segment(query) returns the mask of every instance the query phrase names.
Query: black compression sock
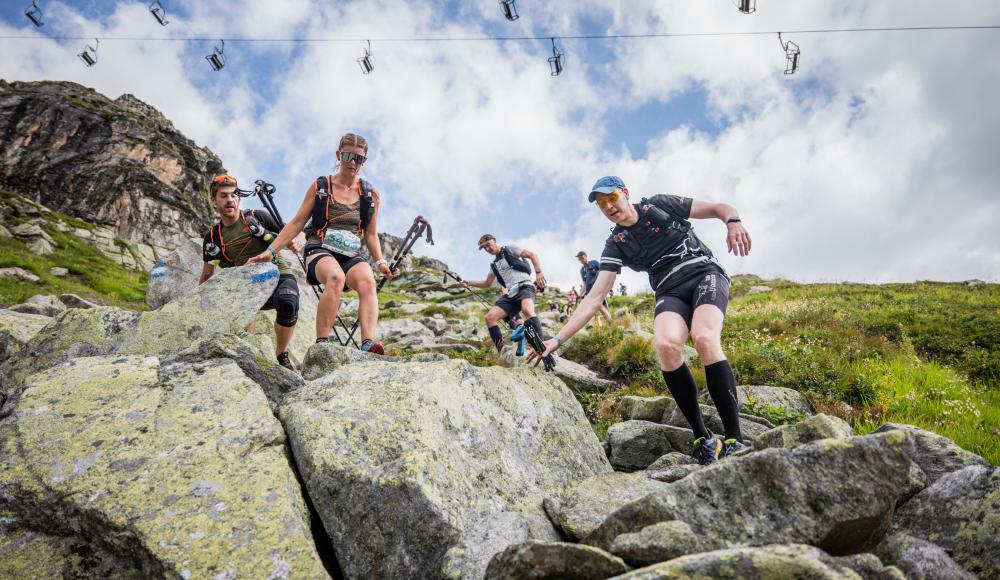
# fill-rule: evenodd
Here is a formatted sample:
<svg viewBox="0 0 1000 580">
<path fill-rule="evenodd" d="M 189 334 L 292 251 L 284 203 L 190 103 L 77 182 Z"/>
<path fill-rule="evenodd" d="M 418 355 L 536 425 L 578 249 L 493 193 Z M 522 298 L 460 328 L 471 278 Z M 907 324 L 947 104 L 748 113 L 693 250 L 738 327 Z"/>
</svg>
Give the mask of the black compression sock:
<svg viewBox="0 0 1000 580">
<path fill-rule="evenodd" d="M 692 374 L 685 363 L 678 368 L 672 371 L 661 371 L 667 386 L 677 405 L 681 410 L 692 429 L 696 438 L 712 436 L 704 424 L 698 401 L 698 391 Z"/>
<path fill-rule="evenodd" d="M 738 400 L 736 395 L 735 378 L 728 360 L 724 360 L 705 366 L 705 372 L 708 389 L 718 411 L 724 427 L 726 439 L 734 439 L 742 441 L 742 436 L 740 428 Z"/>
<path fill-rule="evenodd" d="M 498 351 L 502 351 L 503 345 L 503 338 L 502 333 L 498 326 L 494 325 L 495 326 L 489 326 L 488 329 L 491 338 L 494 344 Z"/>
</svg>

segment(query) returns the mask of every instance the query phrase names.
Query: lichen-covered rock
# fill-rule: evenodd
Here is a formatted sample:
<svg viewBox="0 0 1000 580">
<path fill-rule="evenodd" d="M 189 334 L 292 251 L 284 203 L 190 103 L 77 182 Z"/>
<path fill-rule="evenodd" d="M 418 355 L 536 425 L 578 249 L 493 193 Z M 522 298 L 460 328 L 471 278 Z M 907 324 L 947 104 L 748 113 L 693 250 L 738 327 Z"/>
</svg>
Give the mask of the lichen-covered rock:
<svg viewBox="0 0 1000 580">
<path fill-rule="evenodd" d="M 531 538 L 528 523 L 520 512 L 502 512 L 497 514 L 491 514 L 481 519 L 462 534 L 460 540 L 446 552 L 442 569 L 442 576 L 449 580 L 481 580 L 484 576 L 490 560 L 509 546 L 527 541 Z"/>
<path fill-rule="evenodd" d="M 174 356 L 171 360 L 179 362 L 197 362 L 221 358 L 228 359 L 236 363 L 245 375 L 261 387 L 275 410 L 285 395 L 305 385 L 302 377 L 278 364 L 273 352 L 273 347 L 265 337 L 248 337 L 244 338 L 234 335 L 224 335 L 201 340 Z"/>
<path fill-rule="evenodd" d="M 274 577 L 325 577 L 310 531 L 308 514 L 297 479 L 284 453 L 282 427 L 270 412 L 263 392 L 230 361 L 161 365 L 155 357 L 107 356 L 78 358 L 69 363 L 28 377 L 16 414 L 2 423 L 14 422 L 14 430 L 4 428 L 0 444 L 0 520 L 12 527 L 78 539 L 114 554 L 148 576 L 223 577 L 270 575 Z"/>
<path fill-rule="evenodd" d="M 433 342 L 435 333 L 415 320 L 408 318 L 397 318 L 399 319 L 384 320 L 380 321 L 378 325 L 377 333 L 386 344 L 401 343 L 411 345 L 419 345 L 425 342 Z"/>
<path fill-rule="evenodd" d="M 813 408 L 807 397 L 796 390 L 782 387 L 739 385 L 737 389 L 738 402 L 741 407 L 749 403 L 750 399 L 774 408 L 781 408 L 790 413 L 800 413 L 806 416 L 813 415 Z"/>
<path fill-rule="evenodd" d="M 634 567 L 643 567 L 691 554 L 719 549 L 723 547 L 710 539 L 695 534 L 687 524 L 681 521 L 674 520 L 659 523 L 646 527 L 638 532 L 622 534 L 615 539 L 611 547 L 611 553 L 621 558 Z"/>
<path fill-rule="evenodd" d="M 992 466 L 987 460 L 960 447 L 948 438 L 912 425 L 891 423 L 886 423 L 872 433 L 884 433 L 890 431 L 903 429 L 908 431 L 912 436 L 918 451 L 912 459 L 918 464 L 927 477 L 928 485 L 945 475 L 972 465 Z"/>
<path fill-rule="evenodd" d="M 974 580 L 974 576 L 954 562 L 941 547 L 930 542 L 904 534 L 898 533 L 888 537 L 876 548 L 876 552 L 884 562 L 895 566 L 904 572 L 907 578 L 914 580 Z"/>
<path fill-rule="evenodd" d="M 621 399 L 620 403 L 622 416 L 625 420 L 642 420 L 656 422 L 660 422 L 666 413 L 671 413 L 677 405 L 671 397 L 662 396 L 650 397 L 626 396 Z"/>
<path fill-rule="evenodd" d="M 839 564 L 834 558 L 813 546 L 798 544 L 726 549 L 689 555 L 639 569 L 623 575 L 614 577 L 615 580 L 665 580 L 725 578 L 754 579 L 789 578 L 805 578 L 821 580 L 860 580 L 860 576 L 850 569 Z"/>
<path fill-rule="evenodd" d="M 96 308 L 98 305 L 81 297 L 74 294 L 61 294 L 58 298 L 68 308 L 72 308 L 89 309 Z"/>
<path fill-rule="evenodd" d="M 36 334 L 52 320 L 48 316 L 33 314 L 27 314 L 0 308 L 0 363 L 20 351 L 23 346 Z"/>
<path fill-rule="evenodd" d="M 561 357 L 554 355 L 556 363 L 553 374 L 561 379 L 572 389 L 578 393 L 596 393 L 603 392 L 615 386 L 615 382 L 600 378 L 596 373 L 585 366 Z M 501 361 L 504 365 L 514 368 L 525 366 L 524 357 L 516 357 L 516 348 L 507 345 L 501 353 Z M 541 366 L 533 367 L 529 365 L 529 368 L 535 368 L 540 372 L 544 372 Z"/>
<path fill-rule="evenodd" d="M 200 339 L 236 334 L 243 331 L 269 296 L 277 282 L 277 270 L 272 264 L 257 264 L 252 266 L 226 269 L 190 293 L 156 311 L 139 313 L 111 307 L 88 309 L 67 309 L 33 337 L 24 347 L 31 350 L 33 357 L 7 361 L 1 370 L 7 379 L 8 391 L 14 391 L 27 374 L 45 369 L 80 356 L 94 356 L 112 354 L 167 355 L 184 350 Z"/>
<path fill-rule="evenodd" d="M 5 531 L 0 527 L 0 578 L 11 579 L 76 578 L 99 578 L 112 580 L 141 577 L 140 571 L 129 563 L 95 546 L 77 538 L 55 536 L 23 530 Z"/>
<path fill-rule="evenodd" d="M 1000 577 L 1000 470 L 991 466 L 973 465 L 943 476 L 900 507 L 893 523 L 892 532 L 900 532 L 936 544 L 944 549 L 954 561 L 970 572 L 982 578 Z"/>
<path fill-rule="evenodd" d="M 648 469 L 638 472 L 651 479 L 665 483 L 670 483 L 682 479 L 699 470 L 703 466 L 696 464 L 685 464 L 666 468 L 653 470 L 654 469 Z"/>
<path fill-rule="evenodd" d="M 349 347 L 343 347 L 328 341 L 328 343 L 313 344 L 308 350 L 303 365 L 302 373 L 305 380 L 315 380 L 330 374 L 345 365 L 361 362 L 381 362 L 385 363 L 410 362 L 422 362 L 445 361 L 449 360 L 446 355 L 435 353 L 422 353 L 410 356 L 400 357 L 378 355 Z"/>
<path fill-rule="evenodd" d="M 771 424 L 765 420 L 749 415 L 740 413 L 740 426 L 744 441 L 754 443 L 756 436 L 772 428 Z M 721 436 L 725 431 L 723 423 L 716 407 L 709 405 L 700 405 L 701 412 L 705 426 L 711 431 Z M 662 421 L 664 424 L 684 429 L 691 430 L 690 425 L 679 408 L 675 407 L 664 414 Z"/>
<path fill-rule="evenodd" d="M 493 557 L 489 564 L 484 580 L 601 580 L 624 573 L 628 570 L 628 566 L 619 558 L 594 547 L 568 543 L 531 540 L 523 543 L 511 546 Z"/>
<path fill-rule="evenodd" d="M 11 307 L 10 310 L 27 314 L 33 314 L 51 317 L 56 316 L 67 308 L 57 297 L 48 295 L 34 295 L 25 302 Z"/>
<path fill-rule="evenodd" d="M 894 432 L 842 440 L 826 439 L 789 450 L 773 448 L 726 460 L 695 472 L 659 491 L 626 505 L 607 518 L 584 542 L 607 549 L 619 534 L 637 531 L 661 521 L 682 520 L 698 534 L 727 544 L 760 545 L 784 542 L 809 543 L 837 555 L 860 552 L 875 545 L 882 538 L 898 501 L 923 485 L 925 478 L 911 458 L 915 452 L 914 438 L 908 431 Z"/>
<path fill-rule="evenodd" d="M 339 562 L 347 577 L 424 578 L 439 577 L 445 551 L 485 514 L 522 510 L 524 501 L 536 501 L 526 508 L 538 510 L 543 493 L 553 494 L 590 475 L 611 469 L 578 401 L 564 384 L 551 376 L 524 370 L 474 367 L 462 360 L 401 364 L 366 362 L 345 365 L 289 396 L 279 412 L 305 485 L 330 537 Z"/>
<path fill-rule="evenodd" d="M 672 451 L 683 452 L 690 451 L 693 438 L 692 430 L 645 421 L 633 421 L 615 423 L 608 430 L 606 439 L 611 449 L 610 462 L 616 469 L 630 471 L 644 469 L 665 454 Z"/>
<path fill-rule="evenodd" d="M 185 239 L 176 245 L 174 251 L 154 264 L 149 272 L 149 282 L 147 287 L 146 302 L 150 308 L 156 309 L 176 298 L 195 289 L 203 267 L 203 261 L 201 244 L 194 239 Z"/>
<path fill-rule="evenodd" d="M 871 553 L 862 553 L 853 555 L 836 557 L 834 559 L 838 564 L 851 570 L 858 574 L 862 580 L 907 580 L 907 576 L 896 566 L 885 566 L 878 556 Z"/>
<path fill-rule="evenodd" d="M 566 491 L 558 496 L 558 514 L 553 521 L 569 539 L 576 541 L 586 536 L 600 525 L 606 517 L 622 506 L 655 491 L 666 488 L 666 484 L 651 479 L 639 474 L 621 473 L 601 473 L 582 480 L 574 484 Z"/>
<path fill-rule="evenodd" d="M 840 418 L 823 414 L 818 414 L 799 422 L 780 426 L 762 433 L 753 438 L 753 445 L 756 450 L 774 447 L 791 448 L 820 439 L 833 438 L 847 438 L 853 436 L 853 430 L 850 425 Z"/>
<path fill-rule="evenodd" d="M 691 454 L 676 452 L 669 452 L 656 460 L 645 469 L 650 471 L 667 469 L 681 465 L 698 464 L 697 460 Z"/>
</svg>

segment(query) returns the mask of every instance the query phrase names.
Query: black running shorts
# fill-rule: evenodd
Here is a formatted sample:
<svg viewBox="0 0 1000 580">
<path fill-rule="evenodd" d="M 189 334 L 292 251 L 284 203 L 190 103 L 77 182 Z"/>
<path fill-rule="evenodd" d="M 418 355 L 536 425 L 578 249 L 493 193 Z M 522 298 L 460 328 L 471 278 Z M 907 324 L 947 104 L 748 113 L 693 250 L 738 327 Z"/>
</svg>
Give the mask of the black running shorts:
<svg viewBox="0 0 1000 580">
<path fill-rule="evenodd" d="M 315 254 L 321 255 L 308 264 L 306 274 L 307 281 L 312 285 L 318 285 L 326 283 L 317 280 L 315 273 L 317 265 L 327 256 L 333 257 L 337 261 L 345 275 L 352 267 L 365 261 L 362 257 L 358 256 L 350 257 L 333 252 L 327 248 L 320 245 L 310 245 L 305 248 L 304 253 L 304 258 L 308 263 L 308 258 Z"/>
<path fill-rule="evenodd" d="M 717 307 L 725 314 L 728 304 L 730 284 L 728 279 L 720 272 L 710 272 L 697 276 L 686 282 L 656 295 L 654 318 L 662 312 L 674 312 L 682 316 L 690 330 L 694 310 L 705 304 L 711 304 Z"/>
<path fill-rule="evenodd" d="M 512 298 L 505 294 L 496 301 L 495 305 L 503 309 L 507 316 L 513 319 L 520 317 L 521 307 L 522 300 L 529 298 L 534 300 L 536 296 L 535 287 L 532 283 L 521 285 L 516 295 Z"/>
</svg>

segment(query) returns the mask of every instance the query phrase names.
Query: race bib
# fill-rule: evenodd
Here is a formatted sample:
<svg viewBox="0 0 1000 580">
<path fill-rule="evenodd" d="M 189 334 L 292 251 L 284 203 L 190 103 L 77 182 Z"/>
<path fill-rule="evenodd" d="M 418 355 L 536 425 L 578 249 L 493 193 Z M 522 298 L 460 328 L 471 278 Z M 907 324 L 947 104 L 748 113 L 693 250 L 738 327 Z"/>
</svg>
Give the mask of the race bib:
<svg viewBox="0 0 1000 580">
<path fill-rule="evenodd" d="M 359 254 L 361 245 L 361 240 L 358 236 L 351 232 L 343 230 L 331 230 L 325 237 L 323 241 L 323 246 L 336 253 L 348 256 L 355 256 Z"/>
</svg>

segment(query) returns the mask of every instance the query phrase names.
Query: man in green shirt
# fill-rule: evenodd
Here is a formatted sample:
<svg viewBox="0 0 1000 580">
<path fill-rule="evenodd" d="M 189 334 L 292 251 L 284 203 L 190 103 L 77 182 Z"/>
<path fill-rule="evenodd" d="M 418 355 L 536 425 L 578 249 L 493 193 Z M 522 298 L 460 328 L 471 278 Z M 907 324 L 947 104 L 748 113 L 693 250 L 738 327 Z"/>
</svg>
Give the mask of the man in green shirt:
<svg viewBox="0 0 1000 580">
<path fill-rule="evenodd" d="M 244 265 L 249 259 L 268 249 L 271 241 L 281 227 L 269 212 L 262 210 L 242 211 L 240 207 L 241 196 L 237 195 L 237 180 L 229 175 L 220 175 L 213 179 L 210 189 L 210 202 L 216 207 L 220 220 L 206 233 L 203 243 L 204 266 L 199 279 L 199 285 L 213 275 L 216 267 L 225 268 Z M 279 283 L 262 309 L 276 309 L 274 329 L 276 340 L 276 354 L 279 364 L 294 372 L 298 372 L 288 355 L 288 347 L 294 334 L 298 311 L 298 289 L 297 282 L 287 263 L 274 255 L 273 262 L 279 270 Z M 304 236 L 300 234 L 289 243 L 294 252 L 300 251 L 304 243 Z M 249 332 L 253 331 L 254 323 L 250 324 Z"/>
</svg>

